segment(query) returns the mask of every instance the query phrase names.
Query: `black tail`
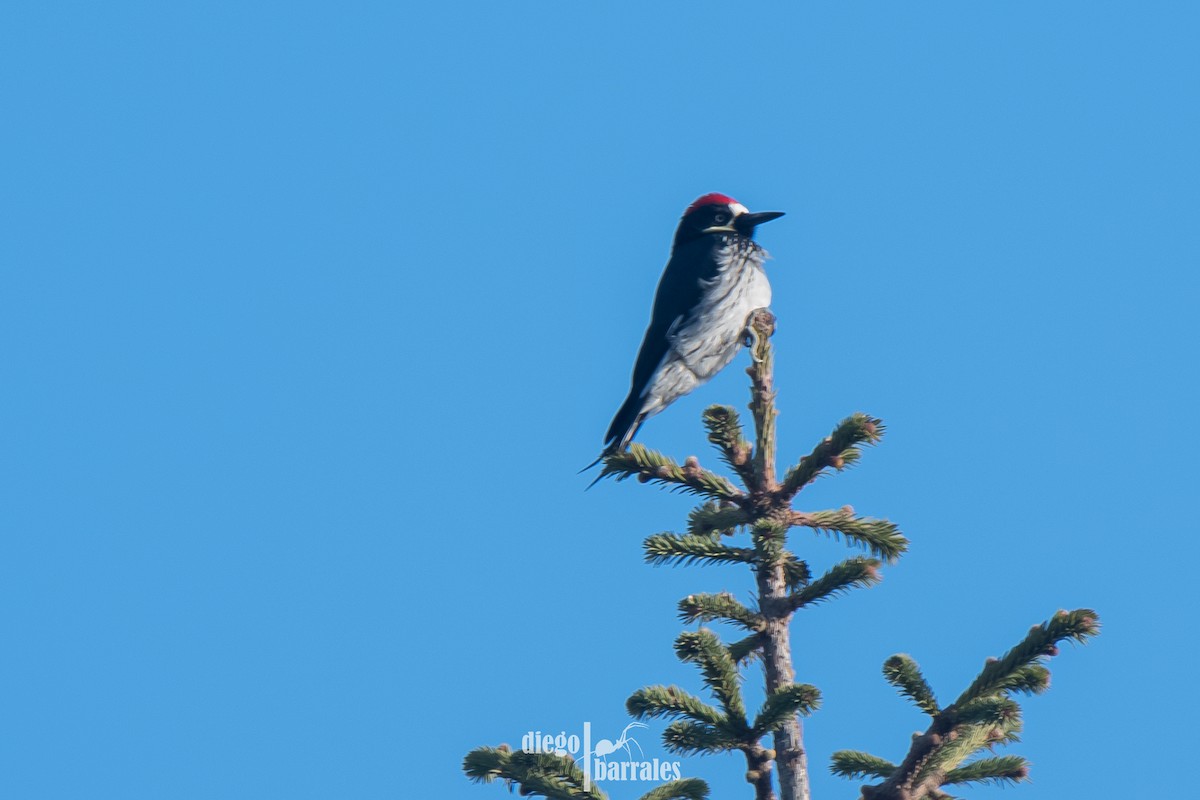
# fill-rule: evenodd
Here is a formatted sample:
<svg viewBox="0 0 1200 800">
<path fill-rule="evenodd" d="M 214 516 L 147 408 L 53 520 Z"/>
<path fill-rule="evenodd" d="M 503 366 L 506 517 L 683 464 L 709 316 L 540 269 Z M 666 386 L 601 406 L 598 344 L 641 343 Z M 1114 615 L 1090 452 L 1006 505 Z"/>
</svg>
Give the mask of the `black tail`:
<svg viewBox="0 0 1200 800">
<path fill-rule="evenodd" d="M 631 393 L 626 399 L 614 417 L 605 436 L 606 447 L 602 453 L 601 459 L 616 452 L 626 450 L 644 420 L 642 412 L 643 397 Z"/>
<path fill-rule="evenodd" d="M 605 446 L 598 458 L 579 471 L 581 473 L 591 469 L 612 454 L 627 449 L 634 436 L 637 432 L 645 418 L 641 411 L 641 398 L 631 394 L 621 406 L 611 423 L 605 437 Z M 599 480 L 598 476 L 588 488 L 594 485 Z"/>
</svg>

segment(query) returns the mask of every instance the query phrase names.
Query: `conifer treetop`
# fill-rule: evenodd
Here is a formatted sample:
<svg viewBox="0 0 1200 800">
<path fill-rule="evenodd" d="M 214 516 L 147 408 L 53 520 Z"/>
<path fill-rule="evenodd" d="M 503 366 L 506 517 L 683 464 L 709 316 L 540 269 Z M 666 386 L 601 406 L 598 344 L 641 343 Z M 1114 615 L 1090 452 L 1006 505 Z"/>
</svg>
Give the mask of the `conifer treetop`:
<svg viewBox="0 0 1200 800">
<path fill-rule="evenodd" d="M 879 443 L 886 430 L 882 420 L 859 412 L 847 417 L 778 479 L 776 471 L 776 418 L 772 339 L 776 319 L 763 308 L 749 318 L 752 442 L 734 408 L 713 405 L 702 414 L 708 438 L 733 477 L 703 468 L 695 455 L 680 462 L 639 444 L 605 458 L 599 478 L 632 479 L 704 498 L 690 514 L 684 533 L 665 531 L 648 536 L 642 545 L 645 561 L 654 565 L 743 565 L 751 568 L 757 591 L 746 599 L 727 592 L 696 592 L 680 600 L 676 609 L 684 624 L 727 624 L 739 637 L 728 643 L 706 627 L 680 634 L 675 641 L 676 656 L 697 668 L 713 704 L 677 686 L 649 685 L 628 697 L 625 709 L 636 719 L 669 719 L 661 740 L 668 751 L 689 756 L 739 751 L 746 761 L 745 777 L 757 800 L 810 800 L 808 761 L 800 719 L 819 709 L 820 694 L 816 687 L 795 681 L 789 626 L 796 612 L 821 606 L 857 588 L 870 588 L 881 582 L 883 565 L 896 563 L 907 550 L 908 541 L 892 521 L 858 515 L 851 506 L 810 512 L 792 507 L 797 496 L 820 476 L 845 470 L 859 462 L 865 448 Z M 1013 695 L 1042 693 L 1050 683 L 1045 661 L 1056 654 L 1061 641 L 1084 642 L 1098 632 L 1098 616 L 1089 609 L 1056 613 L 1000 658 L 988 660 L 974 681 L 951 703 L 943 707 L 913 658 L 898 653 L 884 663 L 884 678 L 931 720 L 927 730 L 913 737 L 907 754 L 898 764 L 862 751 L 843 750 L 833 754 L 832 772 L 846 777 L 878 780 L 862 787 L 860 800 L 946 800 L 944 788 L 969 783 L 1014 783 L 1027 779 L 1028 766 L 1020 756 L 978 756 L 1018 737 L 1022 712 Z M 603 800 L 605 794 L 586 780 L 573 759 L 548 754 L 512 752 L 503 747 L 474 749 L 463 762 L 466 775 L 477 782 L 503 781 L 521 794 L 573 800 Z M 865 552 L 836 563 L 817 577 L 794 548 L 796 529 L 823 535 Z M 643 795 L 642 800 L 702 800 L 709 791 L 704 781 L 692 778 L 664 784 Z M 741 692 L 742 670 L 756 661 L 763 667 L 765 701 L 751 714 Z"/>
</svg>

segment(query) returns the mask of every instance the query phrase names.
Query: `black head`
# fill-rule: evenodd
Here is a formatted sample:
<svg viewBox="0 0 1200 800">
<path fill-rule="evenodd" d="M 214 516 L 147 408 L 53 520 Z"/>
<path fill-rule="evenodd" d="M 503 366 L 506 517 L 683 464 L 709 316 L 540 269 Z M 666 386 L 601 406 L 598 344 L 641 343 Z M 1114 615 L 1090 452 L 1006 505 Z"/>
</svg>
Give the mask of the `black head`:
<svg viewBox="0 0 1200 800">
<path fill-rule="evenodd" d="M 785 212 L 769 212 L 751 213 L 741 204 L 729 196 L 717 193 L 711 193 L 702 196 L 692 203 L 685 211 L 676 233 L 676 242 L 681 242 L 712 234 L 723 233 L 737 233 L 747 237 L 752 237 L 756 226 L 782 216 Z"/>
</svg>

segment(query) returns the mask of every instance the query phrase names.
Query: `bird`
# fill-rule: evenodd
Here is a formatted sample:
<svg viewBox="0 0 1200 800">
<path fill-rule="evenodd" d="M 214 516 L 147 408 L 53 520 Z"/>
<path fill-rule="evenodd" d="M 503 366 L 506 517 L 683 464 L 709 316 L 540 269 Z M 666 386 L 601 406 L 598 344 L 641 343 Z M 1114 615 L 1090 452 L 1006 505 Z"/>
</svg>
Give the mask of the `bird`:
<svg viewBox="0 0 1200 800">
<path fill-rule="evenodd" d="M 670 255 L 658 284 L 649 323 L 635 361 L 628 396 L 617 411 L 605 435 L 603 452 L 597 462 L 627 449 L 641 426 L 651 417 L 713 377 L 733 360 L 744 340 L 748 318 L 753 311 L 770 306 L 772 292 L 763 265 L 769 254 L 752 239 L 757 226 L 785 215 L 778 211 L 750 213 L 744 205 L 722 193 L 707 193 L 687 206 L 675 232 Z"/>
</svg>

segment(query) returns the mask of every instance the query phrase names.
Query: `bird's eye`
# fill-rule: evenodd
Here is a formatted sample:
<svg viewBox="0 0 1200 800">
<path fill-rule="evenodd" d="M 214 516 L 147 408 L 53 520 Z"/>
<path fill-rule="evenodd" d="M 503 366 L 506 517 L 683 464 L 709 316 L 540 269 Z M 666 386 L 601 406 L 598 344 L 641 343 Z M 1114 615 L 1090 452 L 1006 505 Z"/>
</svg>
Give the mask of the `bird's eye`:
<svg viewBox="0 0 1200 800">
<path fill-rule="evenodd" d="M 714 217 L 714 221 L 719 224 L 724 224 L 728 219 L 728 215 L 722 212 L 718 212 Z"/>
</svg>

